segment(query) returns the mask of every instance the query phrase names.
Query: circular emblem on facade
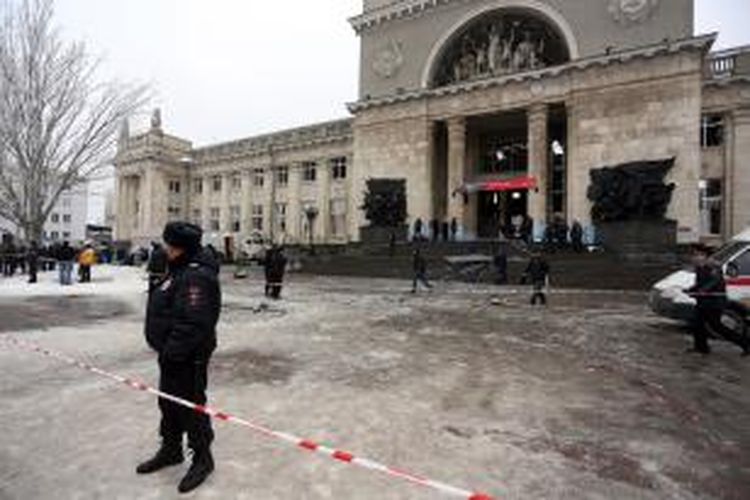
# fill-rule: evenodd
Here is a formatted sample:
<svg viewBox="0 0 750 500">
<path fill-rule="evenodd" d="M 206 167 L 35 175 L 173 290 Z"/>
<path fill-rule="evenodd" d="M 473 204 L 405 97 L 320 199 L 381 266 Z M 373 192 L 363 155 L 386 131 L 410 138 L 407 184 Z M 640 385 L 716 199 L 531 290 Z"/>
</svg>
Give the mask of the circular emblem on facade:
<svg viewBox="0 0 750 500">
<path fill-rule="evenodd" d="M 655 10 L 659 4 L 659 0 L 610 0 L 610 12 L 615 20 L 623 24 L 640 23 L 647 19 Z"/>
<path fill-rule="evenodd" d="M 376 53 L 372 65 L 373 71 L 379 76 L 383 78 L 391 78 L 395 76 L 403 65 L 404 59 L 401 44 L 391 39 L 386 42 Z"/>
</svg>

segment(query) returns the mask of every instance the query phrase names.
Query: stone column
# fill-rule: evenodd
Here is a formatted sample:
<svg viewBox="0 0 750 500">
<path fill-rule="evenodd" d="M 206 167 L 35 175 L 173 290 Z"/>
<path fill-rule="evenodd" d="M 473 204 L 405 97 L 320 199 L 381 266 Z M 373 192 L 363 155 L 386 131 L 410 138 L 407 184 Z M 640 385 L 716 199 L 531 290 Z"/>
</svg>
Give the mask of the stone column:
<svg viewBox="0 0 750 500">
<path fill-rule="evenodd" d="M 241 231 L 243 240 L 251 234 L 252 205 L 252 169 L 244 169 L 241 174 L 241 200 L 240 204 L 241 210 Z"/>
<path fill-rule="evenodd" d="M 210 220 L 210 199 L 211 177 L 207 175 L 201 176 L 202 182 L 202 187 L 200 203 L 201 215 L 201 226 L 205 234 L 210 232 L 209 222 Z"/>
<path fill-rule="evenodd" d="M 731 186 L 732 234 L 737 234 L 750 225 L 750 162 L 746 159 L 750 158 L 750 108 L 742 108 L 734 111 L 732 118 L 733 125 L 732 144 L 733 151 L 732 156 L 733 161 L 730 167 L 732 171 Z"/>
<path fill-rule="evenodd" d="M 318 196 L 319 204 L 319 212 L 316 224 L 317 233 L 321 241 L 325 243 L 329 242 L 331 231 L 330 222 L 331 212 L 330 208 L 331 202 L 331 183 L 332 175 L 331 166 L 326 158 L 319 160 L 318 177 L 319 175 L 319 192 Z"/>
<path fill-rule="evenodd" d="M 231 195 L 231 186 L 232 174 L 224 172 L 221 175 L 222 180 L 220 206 L 221 213 L 220 216 L 220 232 L 222 236 L 222 246 L 223 244 L 223 235 L 231 232 L 231 219 L 230 215 Z"/>
<path fill-rule="evenodd" d="M 527 111 L 528 121 L 528 174 L 537 180 L 538 189 L 529 192 L 528 207 L 529 216 L 533 218 L 534 224 L 534 235 L 536 239 L 541 238 L 546 224 L 547 210 L 547 181 L 549 148 L 548 131 L 548 108 L 546 104 L 535 104 Z"/>
<path fill-rule="evenodd" d="M 456 192 L 465 183 L 466 171 L 466 121 L 464 117 L 457 117 L 447 120 L 448 136 L 448 184 L 447 188 L 448 204 L 447 214 L 449 222 L 454 218 L 457 220 L 459 229 L 458 232 L 458 237 L 463 238 L 465 234 L 465 225 L 466 207 L 463 194 Z M 427 225 L 430 221 L 422 221 Z"/>
<path fill-rule="evenodd" d="M 288 179 L 286 203 L 287 203 L 286 224 L 287 233 L 293 241 L 304 244 L 306 236 L 302 230 L 301 195 L 302 173 L 302 163 L 291 163 L 288 168 Z"/>
</svg>

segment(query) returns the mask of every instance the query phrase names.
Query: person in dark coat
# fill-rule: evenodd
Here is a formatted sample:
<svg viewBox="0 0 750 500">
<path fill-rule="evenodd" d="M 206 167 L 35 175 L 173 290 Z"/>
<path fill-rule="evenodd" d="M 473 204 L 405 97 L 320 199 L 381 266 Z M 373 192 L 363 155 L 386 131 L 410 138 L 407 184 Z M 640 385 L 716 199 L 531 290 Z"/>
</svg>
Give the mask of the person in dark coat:
<svg viewBox="0 0 750 500">
<path fill-rule="evenodd" d="M 456 241 L 457 239 L 458 228 L 458 224 L 457 220 L 454 216 L 451 220 L 450 225 L 450 233 L 451 241 Z"/>
<path fill-rule="evenodd" d="M 429 283 L 427 275 L 427 264 L 419 248 L 415 248 L 413 254 L 413 287 L 411 293 L 417 293 L 419 283 L 422 283 L 427 289 L 432 289 L 432 285 Z"/>
<path fill-rule="evenodd" d="M 58 261 L 59 276 L 60 284 L 63 285 L 72 285 L 72 273 L 76 256 L 76 250 L 70 245 L 68 241 L 64 241 L 62 245 L 59 249 L 56 256 Z"/>
<path fill-rule="evenodd" d="M 438 220 L 437 219 L 433 219 L 430 221 L 430 225 L 431 235 L 433 243 L 438 242 L 440 238 L 440 224 Z"/>
<path fill-rule="evenodd" d="M 583 238 L 583 228 L 578 220 L 574 220 L 570 230 L 570 238 L 573 249 L 576 253 L 580 253 L 584 251 Z"/>
<path fill-rule="evenodd" d="M 441 224 L 442 239 L 444 242 L 448 242 L 450 238 L 450 227 L 449 223 L 446 221 Z"/>
<path fill-rule="evenodd" d="M 495 283 L 498 285 L 504 285 L 508 283 L 508 276 L 507 272 L 508 268 L 508 258 L 505 245 L 501 244 L 498 249 L 493 259 L 493 263 L 495 268 L 496 274 Z"/>
<path fill-rule="evenodd" d="M 162 283 L 167 273 L 167 256 L 163 247 L 157 242 L 151 242 L 152 248 L 147 268 L 147 271 L 149 275 L 149 294 Z"/>
<path fill-rule="evenodd" d="M 520 229 L 521 237 L 526 244 L 530 246 L 533 242 L 533 219 L 527 215 L 523 219 Z"/>
<path fill-rule="evenodd" d="M 423 222 L 421 218 L 417 218 L 414 223 L 414 232 L 413 237 L 414 241 L 422 241 Z"/>
<path fill-rule="evenodd" d="M 285 272 L 288 261 L 285 255 L 283 247 L 278 247 L 272 254 L 269 266 L 268 280 L 269 282 L 269 297 L 275 300 L 280 300 Z"/>
<path fill-rule="evenodd" d="M 26 256 L 26 260 L 28 265 L 29 283 L 37 283 L 37 278 L 39 263 L 39 249 L 37 245 L 36 241 L 32 241 L 27 251 Z"/>
<path fill-rule="evenodd" d="M 221 311 L 221 297 L 218 262 L 201 246 L 202 232 L 198 226 L 182 222 L 173 222 L 166 226 L 163 235 L 168 263 L 167 275 L 161 285 L 155 289 L 149 297 L 145 326 L 145 334 L 148 345 L 157 352 L 160 375 L 159 390 L 202 406 L 206 404 L 207 372 L 210 359 L 216 347 L 216 325 Z M 140 464 L 136 470 L 139 474 L 147 474 L 183 462 L 182 437 L 187 432 L 188 445 L 193 451 L 193 459 L 190 468 L 179 484 L 178 491 L 184 493 L 197 488 L 213 471 L 214 463 L 210 448 L 214 437 L 209 416 L 160 398 L 158 403 L 161 413 L 160 433 L 162 438 L 162 445 L 153 458 Z"/>
<path fill-rule="evenodd" d="M 532 254 L 531 258 L 524 273 L 522 283 L 530 283 L 533 288 L 533 293 L 531 299 L 531 305 L 536 305 L 538 300 L 543 305 L 548 304 L 544 290 L 547 284 L 550 270 L 549 265 L 539 252 L 535 250 Z"/>
<path fill-rule="evenodd" d="M 743 351 L 744 356 L 750 355 L 750 346 L 744 336 L 737 334 L 722 324 L 721 317 L 724 310 L 727 305 L 726 284 L 721 266 L 711 258 L 709 249 L 702 245 L 696 245 L 693 250 L 693 259 L 695 267 L 696 283 L 687 292 L 696 299 L 696 307 L 692 327 L 694 342 L 693 348 L 689 351 L 704 354 L 710 354 L 710 348 L 708 341 L 711 331 L 738 345 Z"/>
</svg>

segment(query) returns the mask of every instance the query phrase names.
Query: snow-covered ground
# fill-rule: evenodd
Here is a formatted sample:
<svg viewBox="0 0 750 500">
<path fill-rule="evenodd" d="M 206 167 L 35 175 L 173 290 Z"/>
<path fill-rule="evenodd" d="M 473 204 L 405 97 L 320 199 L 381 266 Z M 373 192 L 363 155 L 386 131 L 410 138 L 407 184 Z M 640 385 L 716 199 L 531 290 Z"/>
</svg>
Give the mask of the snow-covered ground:
<svg viewBox="0 0 750 500">
<path fill-rule="evenodd" d="M 484 491 L 505 499 L 689 499 L 744 500 L 750 478 L 750 430 L 748 423 L 750 363 L 732 346 L 715 341 L 711 358 L 685 355 L 689 340 L 681 329 L 650 313 L 641 294 L 553 293 L 549 309 L 528 307 L 528 290 L 476 288 L 439 284 L 433 292 L 412 296 L 406 281 L 291 276 L 282 301 L 261 309 L 263 285 L 257 274 L 244 281 L 233 281 L 225 273 L 225 305 L 219 327 L 219 347 L 211 362 L 209 392 L 210 404 L 251 420 L 472 490 Z M 176 487 L 185 465 L 142 478 L 135 475 L 134 466 L 155 450 L 158 412 L 154 398 L 59 362 L 0 343 L 0 499 L 13 500 L 57 498 L 148 499 L 177 498 Z M 155 384 L 158 379 L 155 358 L 143 339 L 144 275 L 137 269 L 97 267 L 93 284 L 61 288 L 47 275 L 39 286 L 24 285 L 21 279 L 0 281 L 0 333 L 56 349 L 111 371 Z M 232 425 L 216 423 L 216 473 L 190 498 L 274 500 L 305 499 L 440 500 L 434 492 L 313 455 Z M 16 315 L 33 315 L 34 322 L 6 321 Z M 125 309 L 113 308 L 111 302 L 127 304 Z"/>
<path fill-rule="evenodd" d="M 92 268 L 92 281 L 88 283 L 79 283 L 75 279 L 73 285 L 63 286 L 59 284 L 57 271 L 38 273 L 38 283 L 30 284 L 26 275 L 17 275 L 11 278 L 0 278 L 0 297 L 11 298 L 23 298 L 43 296 L 116 296 L 124 294 L 133 294 L 147 290 L 146 275 L 142 268 L 99 265 Z M 77 277 L 75 270 L 72 276 Z"/>
</svg>

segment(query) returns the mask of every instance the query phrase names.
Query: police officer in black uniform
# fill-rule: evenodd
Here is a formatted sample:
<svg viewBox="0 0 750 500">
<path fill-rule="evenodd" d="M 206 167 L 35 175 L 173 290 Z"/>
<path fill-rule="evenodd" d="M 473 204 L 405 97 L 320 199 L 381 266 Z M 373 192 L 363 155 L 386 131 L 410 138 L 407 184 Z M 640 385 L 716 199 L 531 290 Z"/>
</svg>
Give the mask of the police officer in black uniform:
<svg viewBox="0 0 750 500">
<path fill-rule="evenodd" d="M 726 284 L 721 266 L 710 258 L 710 250 L 705 245 L 696 245 L 693 249 L 693 258 L 695 267 L 696 281 L 694 286 L 687 292 L 696 299 L 696 308 L 692 326 L 694 341 L 693 348 L 688 351 L 707 355 L 711 352 L 708 340 L 710 335 L 709 330 L 738 345 L 743 351 L 743 356 L 750 356 L 750 346 L 744 336 L 736 334 L 721 323 L 722 314 L 727 305 Z"/>
<path fill-rule="evenodd" d="M 147 342 L 158 354 L 160 374 L 160 389 L 164 392 L 202 405 L 206 404 L 207 369 L 211 355 L 216 346 L 216 328 L 221 306 L 221 295 L 218 274 L 218 262 L 201 246 L 202 230 L 194 224 L 174 222 L 167 225 L 163 234 L 168 262 L 168 272 L 163 282 L 150 293 L 145 328 Z M 191 467 L 179 484 L 178 491 L 184 493 L 196 489 L 215 469 L 210 447 L 214 436 L 208 416 L 161 398 L 159 404 L 161 415 L 160 433 L 162 438 L 161 447 L 153 458 L 139 465 L 136 472 L 146 474 L 183 462 L 182 434 L 187 433 L 189 446 L 194 452 Z"/>
</svg>

